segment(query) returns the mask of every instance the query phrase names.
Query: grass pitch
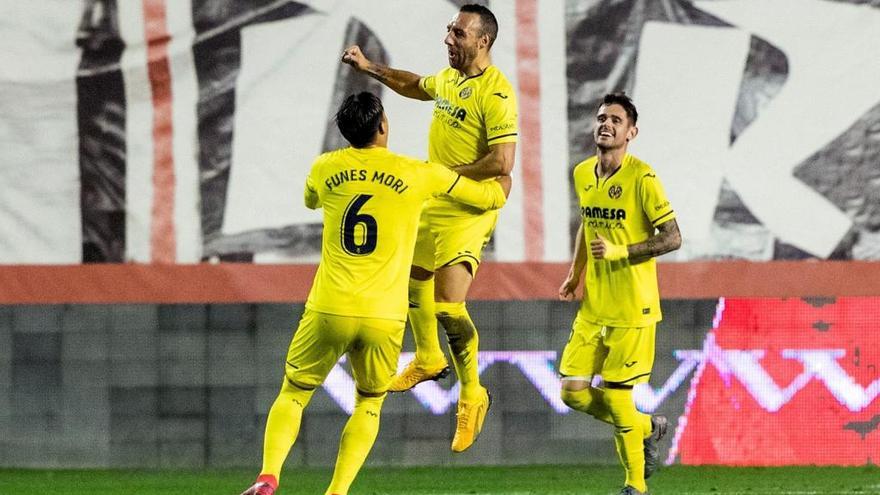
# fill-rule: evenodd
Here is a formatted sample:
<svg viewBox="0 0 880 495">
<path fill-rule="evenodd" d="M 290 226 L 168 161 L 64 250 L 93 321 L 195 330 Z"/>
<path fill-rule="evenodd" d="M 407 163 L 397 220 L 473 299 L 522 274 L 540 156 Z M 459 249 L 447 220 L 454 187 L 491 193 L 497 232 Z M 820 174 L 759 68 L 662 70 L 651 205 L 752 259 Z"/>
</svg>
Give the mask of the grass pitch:
<svg viewBox="0 0 880 495">
<path fill-rule="evenodd" d="M 517 466 L 501 467 L 369 468 L 362 471 L 352 488 L 351 495 L 617 495 L 622 483 L 622 472 L 617 466 Z M 748 468 L 672 466 L 659 471 L 650 481 L 651 493 L 655 495 L 747 495 L 880 494 L 880 468 L 875 466 L 857 467 L 806 467 Z M 163 495 L 202 494 L 239 495 L 254 479 L 254 471 L 207 470 L 203 471 L 47 470 L 0 470 L 0 495 L 44 493 L 54 495 L 118 494 Z M 331 475 L 330 469 L 309 469 L 303 470 L 287 469 L 277 495 L 323 494 Z"/>
</svg>

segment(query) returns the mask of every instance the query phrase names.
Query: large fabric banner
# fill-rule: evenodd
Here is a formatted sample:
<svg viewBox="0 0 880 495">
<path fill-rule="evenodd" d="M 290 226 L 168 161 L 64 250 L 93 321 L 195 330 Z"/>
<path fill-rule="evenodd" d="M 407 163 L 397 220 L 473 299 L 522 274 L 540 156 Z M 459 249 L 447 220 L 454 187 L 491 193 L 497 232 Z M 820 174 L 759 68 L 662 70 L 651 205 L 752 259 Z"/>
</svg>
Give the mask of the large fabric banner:
<svg viewBox="0 0 880 495">
<path fill-rule="evenodd" d="M 427 155 L 427 130 L 433 104 L 404 99 L 338 62 L 343 48 L 357 42 L 372 59 L 421 74 L 434 73 L 445 65 L 444 29 L 462 2 L 447 0 L 302 0 L 46 0 L 0 4 L 0 29 L 5 43 L 0 67 L 0 264 L 256 262 L 261 263 L 315 262 L 320 248 L 320 213 L 304 208 L 300 196 L 311 161 L 321 152 L 345 145 L 331 118 L 342 97 L 354 91 L 370 90 L 382 95 L 391 124 L 390 148 L 421 158 Z M 492 58 L 519 91 L 521 132 L 512 198 L 504 210 L 486 259 L 507 262 L 561 262 L 570 258 L 572 234 L 579 221 L 570 179 L 572 166 L 592 153 L 591 121 L 603 93 L 622 90 L 633 96 L 640 112 L 640 133 L 630 150 L 656 168 L 678 213 L 685 247 L 663 260 L 880 259 L 880 4 L 861 0 L 512 0 L 485 2 L 498 17 L 500 29 Z"/>
</svg>

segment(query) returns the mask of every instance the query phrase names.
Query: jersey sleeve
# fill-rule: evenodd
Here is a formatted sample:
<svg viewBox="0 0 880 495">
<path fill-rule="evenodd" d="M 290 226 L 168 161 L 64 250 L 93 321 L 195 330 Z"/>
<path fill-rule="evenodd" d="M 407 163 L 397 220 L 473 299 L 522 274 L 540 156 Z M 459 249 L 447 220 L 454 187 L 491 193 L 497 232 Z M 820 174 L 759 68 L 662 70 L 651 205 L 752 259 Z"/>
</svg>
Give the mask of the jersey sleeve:
<svg viewBox="0 0 880 495">
<path fill-rule="evenodd" d="M 425 164 L 429 172 L 430 188 L 433 192 L 434 196 L 447 195 L 460 202 L 484 210 L 495 210 L 503 207 L 507 199 L 501 186 L 497 181 L 493 180 L 478 182 L 463 176 L 442 165 L 429 162 Z"/>
<path fill-rule="evenodd" d="M 641 202 L 643 210 L 652 224 L 655 228 L 664 223 L 677 217 L 668 199 L 661 183 L 654 171 L 648 171 L 640 179 L 640 186 Z"/>
<path fill-rule="evenodd" d="M 315 182 L 313 177 L 316 173 L 317 166 L 317 162 L 313 165 L 308 177 L 307 175 L 304 191 L 304 203 L 307 208 L 311 209 L 315 209 L 321 206 L 322 201 L 315 185 Z"/>
<path fill-rule="evenodd" d="M 582 170 L 586 167 L 583 163 L 578 163 L 572 170 L 572 183 L 574 187 L 575 192 L 578 197 L 579 204 L 583 203 L 582 197 L 584 193 L 584 189 L 587 184 Z"/>
<path fill-rule="evenodd" d="M 419 87 L 432 98 L 435 98 L 436 94 L 436 75 L 423 76 L 419 81 Z"/>
<path fill-rule="evenodd" d="M 487 142 L 490 146 L 495 144 L 517 142 L 518 128 L 518 118 L 517 101 L 515 93 L 508 85 L 493 88 L 484 98 L 483 105 Z"/>
</svg>

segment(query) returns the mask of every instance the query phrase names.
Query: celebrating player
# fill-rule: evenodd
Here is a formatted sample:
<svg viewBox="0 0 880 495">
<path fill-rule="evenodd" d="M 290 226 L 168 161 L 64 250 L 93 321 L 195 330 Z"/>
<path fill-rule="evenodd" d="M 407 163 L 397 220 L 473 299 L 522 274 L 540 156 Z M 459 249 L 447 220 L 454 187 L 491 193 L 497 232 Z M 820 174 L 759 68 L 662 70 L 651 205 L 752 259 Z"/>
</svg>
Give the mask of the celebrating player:
<svg viewBox="0 0 880 495">
<path fill-rule="evenodd" d="M 446 43 L 449 67 L 426 77 L 371 62 L 356 45 L 345 50 L 342 61 L 380 81 L 400 95 L 420 100 L 435 100 L 429 134 L 428 160 L 446 165 L 462 175 L 477 180 L 509 175 L 513 167 L 517 137 L 517 103 L 512 87 L 504 75 L 491 61 L 490 50 L 497 35 L 498 25 L 493 13 L 483 6 L 470 4 L 463 6 L 447 26 Z M 416 357 L 392 383 L 390 391 L 405 391 L 423 381 L 440 378 L 448 374 L 448 366 L 437 336 L 438 319 L 445 330 L 460 386 L 456 430 L 451 447 L 454 452 L 462 452 L 471 446 L 479 433 L 491 402 L 489 392 L 480 384 L 477 361 L 478 337 L 476 329 L 466 309 L 465 300 L 481 259 L 482 248 L 488 243 L 498 217 L 497 211 L 482 212 L 448 198 L 438 198 L 429 202 L 422 215 L 411 274 L 409 319 L 413 329 Z"/>
<path fill-rule="evenodd" d="M 272 495 L 278 486 L 282 466 L 297 437 L 303 412 L 314 393 L 343 354 L 348 354 L 356 389 L 354 410 L 343 431 L 334 472 L 327 494 L 345 495 L 371 449 L 378 432 L 380 411 L 390 382 L 396 370 L 406 320 L 408 267 L 411 263 L 421 207 L 431 197 L 446 194 L 476 210 L 497 209 L 504 204 L 511 185 L 508 176 L 478 184 L 441 165 L 423 162 L 393 153 L 386 148 L 389 128 L 380 99 L 368 92 L 347 96 L 335 117 L 339 130 L 352 146 L 323 154 L 316 159 L 306 182 L 305 203 L 308 208 L 323 208 L 323 233 L 321 258 L 303 316 L 288 351 L 281 391 L 270 410 L 265 431 L 262 470 L 256 481 L 243 495 Z"/>
<path fill-rule="evenodd" d="M 616 448 L 626 473 L 626 480 L 621 495 L 638 495 L 647 492 L 646 480 L 656 468 L 659 460 L 658 442 L 666 432 L 667 421 L 664 416 L 650 416 L 636 410 L 632 395 L 633 386 L 648 381 L 653 367 L 656 323 L 661 319 L 656 271 L 655 257 L 679 249 L 681 238 L 674 212 L 653 169 L 627 152 L 628 143 L 638 134 L 636 109 L 629 97 L 622 94 L 610 94 L 605 96 L 596 116 L 594 134 L 598 154 L 578 164 L 574 170 L 574 182 L 582 215 L 582 221 L 575 240 L 573 261 L 567 277 L 559 289 L 559 298 L 571 301 L 586 267 L 584 296 L 559 365 L 562 383 L 561 398 L 570 407 L 613 425 Z M 601 375 L 604 382 L 602 389 L 591 387 L 592 375 Z"/>
</svg>

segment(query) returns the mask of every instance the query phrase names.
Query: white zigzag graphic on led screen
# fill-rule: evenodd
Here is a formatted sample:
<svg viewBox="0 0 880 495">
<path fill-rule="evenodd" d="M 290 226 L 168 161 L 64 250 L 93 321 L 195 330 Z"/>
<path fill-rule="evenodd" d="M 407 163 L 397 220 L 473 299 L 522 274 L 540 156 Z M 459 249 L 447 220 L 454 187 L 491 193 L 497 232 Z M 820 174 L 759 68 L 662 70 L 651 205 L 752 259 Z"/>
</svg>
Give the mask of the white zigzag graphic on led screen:
<svg viewBox="0 0 880 495">
<path fill-rule="evenodd" d="M 754 350 L 722 349 L 715 344 L 714 335 L 709 334 L 702 350 L 676 350 L 673 355 L 681 362 L 658 390 L 645 383 L 635 387 L 634 396 L 638 409 L 648 413 L 656 411 L 663 402 L 685 382 L 697 366 L 704 362 L 714 367 L 726 380 L 736 378 L 760 406 L 769 412 L 776 412 L 786 404 L 805 386 L 813 380 L 821 382 L 836 400 L 850 411 L 857 412 L 868 406 L 880 393 L 880 379 L 875 380 L 864 389 L 838 363 L 847 354 L 841 349 L 788 349 L 781 351 L 782 358 L 799 361 L 804 369 L 786 387 L 780 387 L 760 363 L 767 351 Z M 558 354 L 554 351 L 483 351 L 479 353 L 480 374 L 494 364 L 505 363 L 516 367 L 554 410 L 565 415 L 569 410 L 559 397 L 560 385 L 555 366 Z M 458 399 L 458 383 L 446 390 L 435 382 L 424 382 L 410 391 L 427 410 L 436 415 L 446 414 Z M 355 389 L 353 379 L 342 367 L 345 362 L 344 356 L 328 375 L 323 387 L 335 402 L 348 414 L 353 410 Z M 400 357 L 400 369 L 413 358 L 413 353 L 404 352 Z"/>
</svg>

